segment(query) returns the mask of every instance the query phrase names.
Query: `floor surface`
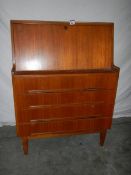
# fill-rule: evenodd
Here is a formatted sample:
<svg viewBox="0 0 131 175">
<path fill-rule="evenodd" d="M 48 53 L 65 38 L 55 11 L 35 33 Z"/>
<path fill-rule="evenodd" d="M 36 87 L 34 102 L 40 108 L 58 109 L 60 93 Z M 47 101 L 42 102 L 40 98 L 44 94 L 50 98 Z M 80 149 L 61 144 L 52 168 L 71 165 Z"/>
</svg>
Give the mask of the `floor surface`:
<svg viewBox="0 0 131 175">
<path fill-rule="evenodd" d="M 15 134 L 15 127 L 5 126 L 0 128 L 0 175 L 131 175 L 131 118 L 122 118 L 118 119 L 114 119 L 112 129 L 108 131 L 104 147 L 99 146 L 99 134 L 91 134 L 75 136 L 56 138 L 41 139 L 31 140 L 29 143 L 29 153 L 26 157 L 22 152 L 21 141 Z"/>
</svg>

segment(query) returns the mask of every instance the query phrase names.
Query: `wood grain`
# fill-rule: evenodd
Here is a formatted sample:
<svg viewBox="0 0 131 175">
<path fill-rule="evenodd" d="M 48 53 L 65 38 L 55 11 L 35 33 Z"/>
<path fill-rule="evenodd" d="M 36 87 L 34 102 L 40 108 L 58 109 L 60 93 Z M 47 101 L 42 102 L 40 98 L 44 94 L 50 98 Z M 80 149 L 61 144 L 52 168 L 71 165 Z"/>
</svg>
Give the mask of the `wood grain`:
<svg viewBox="0 0 131 175">
<path fill-rule="evenodd" d="M 13 47 L 13 56 L 16 68 L 17 71 L 26 70 L 62 70 L 83 69 L 110 68 L 113 64 L 113 23 L 96 23 L 95 25 L 92 23 L 79 23 L 76 25 L 69 25 L 69 23 L 47 23 L 23 22 L 22 21 L 18 22 L 13 21 L 11 22 L 12 34 L 12 39 L 14 44 Z"/>
<path fill-rule="evenodd" d="M 101 119 L 101 118 L 99 119 L 80 119 L 61 121 L 63 120 L 55 121 L 50 121 L 38 123 L 32 122 L 31 125 L 31 132 L 32 134 L 39 133 L 55 133 L 74 132 L 72 131 L 76 132 L 85 131 L 91 130 L 93 132 L 95 130 L 101 130 L 105 128 L 105 129 L 110 128 L 111 124 L 111 118 Z"/>
<path fill-rule="evenodd" d="M 113 90 L 96 90 L 98 91 L 93 91 L 75 92 L 75 91 L 71 93 L 72 92 L 54 93 L 45 93 L 31 94 L 17 95 L 16 97 L 17 103 L 19 103 L 21 107 L 21 109 L 27 109 L 31 107 L 32 106 L 42 106 L 46 108 L 56 106 L 56 107 L 59 105 L 63 106 L 63 105 L 67 106 L 71 105 L 76 104 L 77 106 L 82 103 L 87 104 L 98 102 L 102 102 L 108 104 L 114 103 L 115 93 L 115 91 Z"/>
<path fill-rule="evenodd" d="M 70 74 L 55 74 L 43 75 L 45 74 L 39 75 L 13 75 L 14 83 L 14 89 L 15 87 L 17 88 L 16 92 L 17 94 L 28 93 L 28 91 L 33 90 L 50 90 L 63 89 L 74 89 L 74 90 L 78 89 L 93 88 L 115 89 L 116 87 L 117 80 L 118 76 L 118 71 L 112 72 L 108 71 L 108 73 L 97 73 L 75 74 L 74 73 Z"/>
<path fill-rule="evenodd" d="M 92 104 L 88 105 L 80 104 L 82 105 L 76 106 L 69 106 L 63 107 L 51 108 L 53 107 L 47 108 L 39 108 L 28 110 L 22 110 L 19 108 L 17 115 L 19 116 L 18 121 L 18 123 L 27 123 L 31 121 L 29 120 L 36 120 L 40 121 L 45 120 L 59 119 L 70 118 L 78 118 L 83 117 L 87 118 L 93 116 L 93 117 L 95 116 L 99 118 L 99 117 L 104 116 L 104 117 L 108 116 L 112 117 L 113 111 L 113 105 Z"/>
</svg>

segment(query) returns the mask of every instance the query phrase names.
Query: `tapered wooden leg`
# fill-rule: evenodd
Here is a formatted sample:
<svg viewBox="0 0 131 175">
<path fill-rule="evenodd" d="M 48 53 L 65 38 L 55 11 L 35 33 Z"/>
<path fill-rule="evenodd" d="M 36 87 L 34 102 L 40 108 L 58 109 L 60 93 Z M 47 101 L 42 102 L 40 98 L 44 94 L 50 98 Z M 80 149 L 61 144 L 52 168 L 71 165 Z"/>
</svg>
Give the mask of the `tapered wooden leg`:
<svg viewBox="0 0 131 175">
<path fill-rule="evenodd" d="M 22 141 L 24 154 L 28 154 L 28 138 L 24 137 L 23 139 L 22 137 Z"/>
<path fill-rule="evenodd" d="M 105 139 L 107 131 L 108 130 L 104 130 L 100 132 L 100 145 L 103 146 L 104 144 Z"/>
</svg>

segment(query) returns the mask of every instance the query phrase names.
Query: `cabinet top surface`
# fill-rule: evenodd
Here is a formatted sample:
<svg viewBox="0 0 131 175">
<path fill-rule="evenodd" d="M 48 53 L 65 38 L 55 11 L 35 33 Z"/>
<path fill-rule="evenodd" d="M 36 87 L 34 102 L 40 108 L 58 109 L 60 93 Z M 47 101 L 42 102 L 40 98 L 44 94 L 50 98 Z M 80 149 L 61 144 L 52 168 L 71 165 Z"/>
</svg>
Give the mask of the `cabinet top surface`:
<svg viewBox="0 0 131 175">
<path fill-rule="evenodd" d="M 89 22 L 90 23 L 77 22 L 79 23 L 59 22 L 37 21 L 24 21 L 12 20 L 11 23 L 12 47 L 13 63 L 15 67 L 16 71 L 35 71 L 66 70 L 75 70 L 98 69 L 110 69 L 113 64 L 113 43 L 114 27 L 113 23 Z"/>
</svg>

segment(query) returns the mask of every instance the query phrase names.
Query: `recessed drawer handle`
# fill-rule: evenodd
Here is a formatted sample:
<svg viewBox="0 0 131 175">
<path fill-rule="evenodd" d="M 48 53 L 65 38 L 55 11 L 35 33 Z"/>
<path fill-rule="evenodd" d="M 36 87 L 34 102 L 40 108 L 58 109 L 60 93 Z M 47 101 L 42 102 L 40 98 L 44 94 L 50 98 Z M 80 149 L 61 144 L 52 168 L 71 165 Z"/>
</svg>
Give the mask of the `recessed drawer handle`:
<svg viewBox="0 0 131 175">
<path fill-rule="evenodd" d="M 28 93 L 32 94 L 35 93 L 59 93 L 72 92 L 76 91 L 83 92 L 90 91 L 105 90 L 104 88 L 75 88 L 77 89 L 73 88 L 69 88 L 71 89 L 57 89 L 47 90 L 49 89 L 43 90 L 28 90 Z"/>
<path fill-rule="evenodd" d="M 28 90 L 29 95 L 30 94 L 32 94 L 37 93 L 35 94 L 40 93 L 51 93 L 53 91 L 45 90 Z"/>
<path fill-rule="evenodd" d="M 101 89 L 103 88 L 86 88 L 82 91 L 96 91 Z"/>
<path fill-rule="evenodd" d="M 83 106 L 91 106 L 89 107 L 93 108 L 97 105 L 105 103 L 103 102 L 105 101 L 100 101 L 98 102 L 94 102 L 93 104 L 89 102 L 83 103 L 72 103 L 58 104 L 52 104 L 38 105 L 30 105 L 27 109 L 31 109 L 44 108 L 56 108 L 67 107 L 80 106 L 80 105 Z M 24 109 L 26 110 L 26 108 Z"/>
<path fill-rule="evenodd" d="M 66 121 L 74 120 L 79 119 L 77 120 L 86 119 L 95 119 L 96 117 L 96 119 L 104 117 L 103 116 L 103 114 L 98 114 L 100 115 L 85 116 L 76 117 L 72 117 L 58 118 L 60 117 L 56 118 L 42 119 L 31 119 L 30 122 L 35 124 L 36 123 L 43 123 L 41 122 L 47 123 L 51 121 L 59 121 L 57 122 Z"/>
</svg>

